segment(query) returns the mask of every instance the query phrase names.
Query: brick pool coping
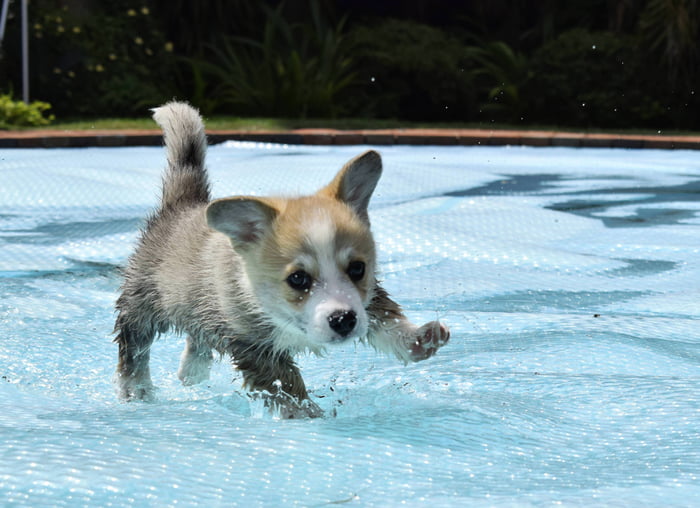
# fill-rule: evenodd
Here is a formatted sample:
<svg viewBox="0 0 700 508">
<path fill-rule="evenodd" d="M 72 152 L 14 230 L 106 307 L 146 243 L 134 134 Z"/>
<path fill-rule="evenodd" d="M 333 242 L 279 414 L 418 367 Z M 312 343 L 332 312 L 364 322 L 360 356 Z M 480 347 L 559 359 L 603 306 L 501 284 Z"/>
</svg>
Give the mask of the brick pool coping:
<svg viewBox="0 0 700 508">
<path fill-rule="evenodd" d="M 206 133 L 211 144 L 230 140 L 301 145 L 418 145 L 461 146 L 491 145 L 495 146 L 514 145 L 544 147 L 550 146 L 571 147 L 630 148 L 683 149 L 700 149 L 700 136 L 686 136 L 580 133 L 517 130 L 456 129 L 407 129 L 356 130 L 306 129 L 283 131 L 210 130 Z M 157 146 L 162 144 L 161 132 L 157 129 L 139 130 L 60 130 L 42 129 L 22 131 L 0 131 L 0 148 L 110 147 L 133 146 Z"/>
</svg>

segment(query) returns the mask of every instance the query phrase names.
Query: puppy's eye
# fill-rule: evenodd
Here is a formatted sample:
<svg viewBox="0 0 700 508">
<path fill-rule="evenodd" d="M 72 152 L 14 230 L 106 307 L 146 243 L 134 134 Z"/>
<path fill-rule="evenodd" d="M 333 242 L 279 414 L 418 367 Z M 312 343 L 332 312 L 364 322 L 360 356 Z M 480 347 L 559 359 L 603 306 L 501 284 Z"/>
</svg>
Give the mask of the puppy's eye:
<svg viewBox="0 0 700 508">
<path fill-rule="evenodd" d="M 364 277 L 365 271 L 365 263 L 361 261 L 353 261 L 349 263 L 347 270 L 347 274 L 351 280 L 356 282 L 360 280 Z"/>
<path fill-rule="evenodd" d="M 312 277 L 306 272 L 302 270 L 298 270 L 289 275 L 286 280 L 287 284 L 293 289 L 296 290 L 301 291 L 310 289 L 312 284 Z"/>
</svg>

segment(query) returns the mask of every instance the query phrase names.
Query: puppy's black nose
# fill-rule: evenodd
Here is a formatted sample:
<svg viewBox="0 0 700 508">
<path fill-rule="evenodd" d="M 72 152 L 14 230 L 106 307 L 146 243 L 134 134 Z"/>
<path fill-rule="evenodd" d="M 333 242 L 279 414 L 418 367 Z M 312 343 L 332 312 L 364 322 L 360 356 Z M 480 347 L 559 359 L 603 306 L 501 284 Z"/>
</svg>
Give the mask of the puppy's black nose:
<svg viewBox="0 0 700 508">
<path fill-rule="evenodd" d="M 328 318 L 330 328 L 343 337 L 346 337 L 354 328 L 357 322 L 357 317 L 355 311 L 349 310 L 351 311 L 337 311 L 332 313 Z"/>
</svg>

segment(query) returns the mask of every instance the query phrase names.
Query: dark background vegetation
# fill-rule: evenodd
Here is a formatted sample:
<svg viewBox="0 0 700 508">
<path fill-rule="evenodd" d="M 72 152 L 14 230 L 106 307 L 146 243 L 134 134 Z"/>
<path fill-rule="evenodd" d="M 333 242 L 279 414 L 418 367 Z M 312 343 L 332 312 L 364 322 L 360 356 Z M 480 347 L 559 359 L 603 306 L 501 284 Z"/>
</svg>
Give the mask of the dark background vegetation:
<svg viewBox="0 0 700 508">
<path fill-rule="evenodd" d="M 353 117 L 485 124 L 544 125 L 599 128 L 697 129 L 700 116 L 700 0 L 474 0 L 31 0 L 30 7 L 31 98 L 49 102 L 56 117 L 143 115 L 145 109 L 174 97 L 189 100 L 206 114 L 303 118 Z M 19 0 L 13 2 L 0 61 L 0 92 L 20 91 Z"/>
</svg>

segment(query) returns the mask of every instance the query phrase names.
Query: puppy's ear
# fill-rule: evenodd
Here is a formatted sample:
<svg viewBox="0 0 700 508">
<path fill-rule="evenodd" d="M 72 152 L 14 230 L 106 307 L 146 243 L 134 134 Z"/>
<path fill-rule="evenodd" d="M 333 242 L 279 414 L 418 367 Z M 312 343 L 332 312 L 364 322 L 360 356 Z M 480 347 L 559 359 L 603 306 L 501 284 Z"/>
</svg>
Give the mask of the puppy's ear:
<svg viewBox="0 0 700 508">
<path fill-rule="evenodd" d="M 335 198 L 348 204 L 364 222 L 369 223 L 367 209 L 372 194 L 382 173 L 382 165 L 381 156 L 375 151 L 369 150 L 347 162 L 330 184 L 322 189 L 319 193 Z"/>
<path fill-rule="evenodd" d="M 244 248 L 261 240 L 278 214 L 278 210 L 271 204 L 266 202 L 261 199 L 252 197 L 233 197 L 215 200 L 209 204 L 206 211 L 207 223 L 211 228 L 229 236 L 236 245 Z"/>
</svg>

